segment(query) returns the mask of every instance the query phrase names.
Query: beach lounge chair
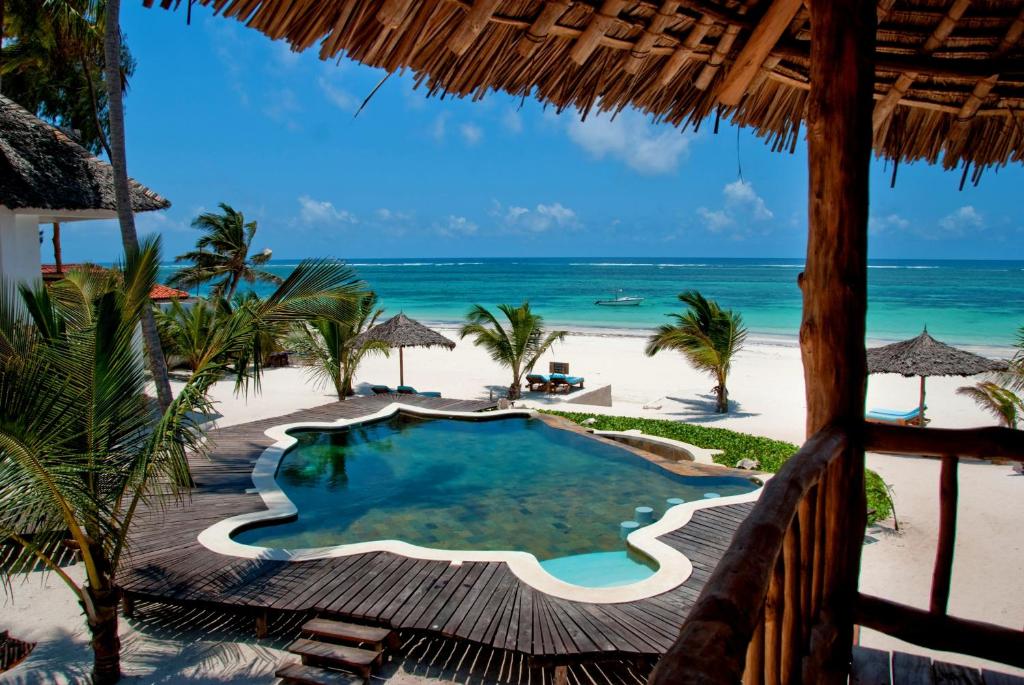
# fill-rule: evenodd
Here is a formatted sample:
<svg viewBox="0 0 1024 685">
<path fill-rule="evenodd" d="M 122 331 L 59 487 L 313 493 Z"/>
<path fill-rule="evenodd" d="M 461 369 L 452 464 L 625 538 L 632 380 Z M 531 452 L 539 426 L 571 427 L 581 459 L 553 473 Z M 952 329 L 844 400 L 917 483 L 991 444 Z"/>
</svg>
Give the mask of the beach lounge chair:
<svg viewBox="0 0 1024 685">
<path fill-rule="evenodd" d="M 395 391 L 384 385 L 372 385 L 370 389 L 376 395 L 392 394 Z"/>
<path fill-rule="evenodd" d="M 900 425 L 919 425 L 921 417 L 921 411 L 919 407 L 916 407 L 911 410 L 903 411 L 881 408 L 873 409 L 865 413 L 865 420 L 870 422 L 881 423 L 888 423 Z"/>
<path fill-rule="evenodd" d="M 540 390 L 548 393 L 550 386 L 550 379 L 549 375 L 532 373 L 527 375 L 526 379 L 526 383 L 528 390 L 533 391 Z"/>
<path fill-rule="evenodd" d="M 553 393 L 563 389 L 567 393 L 574 389 L 582 389 L 584 386 L 584 377 L 571 376 L 561 373 L 552 373 L 550 376 L 550 392 Z"/>
<path fill-rule="evenodd" d="M 433 391 L 425 392 L 420 392 L 411 386 L 401 385 L 397 387 L 397 393 L 399 394 L 418 395 L 424 397 L 431 397 L 440 398 L 442 393 Z"/>
</svg>

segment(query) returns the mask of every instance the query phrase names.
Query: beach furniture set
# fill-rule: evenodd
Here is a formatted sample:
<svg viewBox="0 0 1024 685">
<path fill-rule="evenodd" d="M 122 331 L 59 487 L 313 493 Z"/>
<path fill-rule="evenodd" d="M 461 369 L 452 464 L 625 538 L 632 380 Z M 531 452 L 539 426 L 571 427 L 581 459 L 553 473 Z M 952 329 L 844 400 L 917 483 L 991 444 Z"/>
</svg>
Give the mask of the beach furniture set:
<svg viewBox="0 0 1024 685">
<path fill-rule="evenodd" d="M 440 398 L 442 393 L 433 391 L 418 391 L 413 387 L 405 385 L 400 385 L 393 389 L 385 385 L 371 385 L 371 391 L 376 395 L 394 394 L 415 395 L 426 397 Z"/>
<path fill-rule="evenodd" d="M 869 422 L 880 423 L 886 423 L 898 425 L 913 425 L 917 426 L 921 425 L 922 419 L 922 412 L 920 407 L 916 407 L 912 409 L 904 411 L 884 408 L 875 408 L 865 413 L 865 420 Z"/>
<path fill-rule="evenodd" d="M 549 374 L 529 373 L 526 378 L 526 386 L 529 391 L 542 391 L 548 393 L 567 392 L 584 387 L 584 377 L 569 375 L 569 364 L 564 362 L 551 362 L 549 366 Z"/>
</svg>

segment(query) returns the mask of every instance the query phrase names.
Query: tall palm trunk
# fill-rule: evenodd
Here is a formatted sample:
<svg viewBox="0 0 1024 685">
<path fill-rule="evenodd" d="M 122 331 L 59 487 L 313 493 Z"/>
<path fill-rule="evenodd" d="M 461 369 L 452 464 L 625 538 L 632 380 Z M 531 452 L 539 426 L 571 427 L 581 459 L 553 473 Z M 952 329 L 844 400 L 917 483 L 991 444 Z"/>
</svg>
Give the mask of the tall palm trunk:
<svg viewBox="0 0 1024 685">
<path fill-rule="evenodd" d="M 53 233 L 52 237 L 53 251 L 55 263 L 55 269 L 57 274 L 62 274 L 63 272 L 62 252 L 61 243 L 61 226 L 59 222 L 53 222 Z"/>
<path fill-rule="evenodd" d="M 120 647 L 118 617 L 118 606 L 121 595 L 120 589 L 114 586 L 102 589 L 86 586 L 86 590 L 92 603 L 92 610 L 87 616 L 94 656 L 92 679 L 93 685 L 107 685 L 120 681 Z"/>
<path fill-rule="evenodd" d="M 124 246 L 126 252 L 138 250 L 138 242 L 133 213 L 126 164 L 124 116 L 120 67 L 120 57 L 121 49 L 119 16 L 120 0 L 107 0 L 104 41 L 105 63 L 105 79 L 108 98 L 111 160 L 118 217 Z M 155 385 L 160 406 L 165 411 L 173 399 L 165 360 L 152 310 L 147 306 L 142 313 L 141 324 L 149 368 Z"/>
<path fill-rule="evenodd" d="M 716 393 L 716 409 L 717 413 L 727 414 L 729 410 L 728 401 L 728 392 L 726 384 L 726 380 L 724 375 L 719 375 L 718 384 L 715 389 Z"/>
</svg>

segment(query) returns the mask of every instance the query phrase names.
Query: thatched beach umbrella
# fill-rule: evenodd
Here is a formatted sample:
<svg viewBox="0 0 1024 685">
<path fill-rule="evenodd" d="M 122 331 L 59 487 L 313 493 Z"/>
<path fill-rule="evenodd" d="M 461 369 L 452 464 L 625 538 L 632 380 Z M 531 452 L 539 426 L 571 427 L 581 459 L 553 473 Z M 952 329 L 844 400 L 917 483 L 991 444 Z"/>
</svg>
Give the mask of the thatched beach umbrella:
<svg viewBox="0 0 1024 685">
<path fill-rule="evenodd" d="M 383 343 L 391 348 L 399 348 L 400 372 L 400 385 L 404 385 L 404 365 L 403 350 L 407 347 L 433 347 L 438 346 L 450 349 L 455 348 L 455 343 L 439 333 L 400 313 L 388 320 L 370 329 L 357 337 L 355 342 L 360 345 L 369 342 Z"/>
<path fill-rule="evenodd" d="M 920 425 L 924 425 L 925 403 L 925 379 L 929 376 L 970 376 L 985 372 L 1005 370 L 1006 362 L 989 359 L 948 345 L 932 338 L 925 329 L 920 335 L 912 339 L 867 350 L 868 373 L 897 373 L 907 377 L 920 376 L 919 418 Z"/>
</svg>

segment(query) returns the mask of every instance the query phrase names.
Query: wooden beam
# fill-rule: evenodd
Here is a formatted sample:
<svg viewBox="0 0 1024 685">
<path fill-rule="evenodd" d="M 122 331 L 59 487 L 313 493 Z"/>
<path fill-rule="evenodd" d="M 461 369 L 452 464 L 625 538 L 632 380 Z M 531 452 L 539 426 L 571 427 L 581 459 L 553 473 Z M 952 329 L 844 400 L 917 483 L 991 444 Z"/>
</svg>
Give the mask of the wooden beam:
<svg viewBox="0 0 1024 685">
<path fill-rule="evenodd" d="M 730 51 L 741 29 L 738 25 L 731 24 L 726 27 L 709 59 L 694 82 L 694 87 L 700 90 L 706 90 Z"/>
<path fill-rule="evenodd" d="M 998 427 L 967 429 L 920 428 L 914 427 L 869 423 L 864 426 L 866 447 L 872 451 L 929 456 L 941 456 L 952 453 L 965 457 L 988 459 L 1005 459 L 1024 462 L 1024 431 Z"/>
<path fill-rule="evenodd" d="M 550 0 L 545 3 L 541 12 L 517 43 L 517 52 L 524 57 L 528 57 L 544 42 L 552 28 L 571 5 L 570 0 Z"/>
<path fill-rule="evenodd" d="M 931 613 L 945 615 L 947 610 L 951 581 L 956 532 L 958 492 L 957 469 L 959 459 L 954 455 L 943 455 L 940 479 L 940 517 L 939 534 L 931 589 L 930 606 Z"/>
<path fill-rule="evenodd" d="M 1024 631 L 950 616 L 938 616 L 926 611 L 869 595 L 861 594 L 857 597 L 856 620 L 858 624 L 878 631 L 913 644 L 932 649 L 970 655 L 1024 668 Z"/>
<path fill-rule="evenodd" d="M 799 277 L 804 299 L 800 339 L 805 379 L 808 435 L 830 425 L 848 426 L 849 443 L 830 471 L 824 502 L 825 561 L 821 605 L 816 615 L 802 677 L 804 682 L 846 682 L 853 636 L 853 617 L 866 512 L 864 489 L 863 417 L 867 370 L 864 344 L 867 306 L 867 235 L 869 182 L 872 145 L 870 117 L 873 102 L 876 7 L 874 0 L 811 0 L 810 85 L 807 120 L 809 229 L 805 272 Z"/>
<path fill-rule="evenodd" d="M 703 685 L 707 683 L 735 683 L 741 680 L 748 657 L 748 646 L 756 634 L 762 631 L 762 609 L 786 535 L 803 499 L 820 480 L 839 454 L 846 450 L 847 438 L 839 429 L 831 427 L 812 436 L 766 485 L 752 512 L 739 527 L 727 551 L 713 572 L 682 628 L 678 638 L 659 662 L 650 678 L 651 685 Z"/>
<path fill-rule="evenodd" d="M 877 133 L 887 124 L 899 101 L 918 77 L 918 73 L 910 71 L 899 75 L 886 95 L 875 107 L 872 118 L 873 124 L 873 131 Z M 965 11 L 970 4 L 971 0 L 954 0 L 946 14 L 921 48 L 920 54 L 926 56 L 931 54 L 946 40 Z"/>
<path fill-rule="evenodd" d="M 679 6 L 679 0 L 665 0 L 633 47 L 623 61 L 623 70 L 630 74 L 636 74 L 643 62 L 649 55 L 656 42 L 662 35 L 669 22 L 678 18 L 676 11 Z"/>
<path fill-rule="evenodd" d="M 663 87 L 669 84 L 676 76 L 684 64 L 694 56 L 694 50 L 702 41 L 714 23 L 714 19 L 707 15 L 702 15 L 683 41 L 682 45 L 673 52 L 663 66 L 658 77 L 658 84 Z"/>
<path fill-rule="evenodd" d="M 576 64 L 581 65 L 586 61 L 598 46 L 610 26 L 616 19 L 626 4 L 626 0 L 604 0 L 599 10 L 593 14 L 587 27 L 577 40 L 570 51 L 569 56 Z"/>
<path fill-rule="evenodd" d="M 994 73 L 992 76 L 979 80 L 957 115 L 958 127 L 962 125 L 975 116 L 985 99 L 998 83 L 999 75 Z M 1000 57 L 1007 53 L 1011 48 L 1019 42 L 1024 33 L 1024 8 L 1008 28 L 993 57 Z"/>
<path fill-rule="evenodd" d="M 501 0 L 474 0 L 473 4 L 454 35 L 450 39 L 448 43 L 449 50 L 456 55 L 462 56 L 487 25 L 491 17 L 495 12 Z"/>
<path fill-rule="evenodd" d="M 389 30 L 397 29 L 406 15 L 412 3 L 412 0 L 385 0 L 376 14 L 376 20 Z"/>
<path fill-rule="evenodd" d="M 803 0 L 774 0 L 755 28 L 719 87 L 717 98 L 720 103 L 729 106 L 737 105 L 772 50 L 802 7 Z"/>
</svg>

